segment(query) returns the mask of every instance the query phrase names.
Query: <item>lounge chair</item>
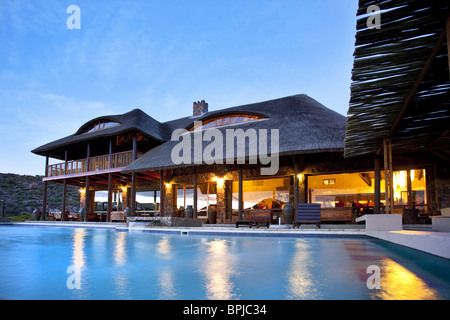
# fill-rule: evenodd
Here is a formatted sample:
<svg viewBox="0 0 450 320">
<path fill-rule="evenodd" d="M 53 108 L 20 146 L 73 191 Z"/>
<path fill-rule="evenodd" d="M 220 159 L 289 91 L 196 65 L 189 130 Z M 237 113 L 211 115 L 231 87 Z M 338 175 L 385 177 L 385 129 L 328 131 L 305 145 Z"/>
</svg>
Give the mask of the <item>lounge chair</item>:
<svg viewBox="0 0 450 320">
<path fill-rule="evenodd" d="M 316 224 L 318 228 L 320 228 L 321 218 L 321 205 L 317 203 L 310 203 L 306 204 L 302 203 L 298 204 L 297 213 L 295 221 L 293 221 L 293 225 L 294 229 L 295 227 L 299 228 L 300 224 Z"/>
</svg>

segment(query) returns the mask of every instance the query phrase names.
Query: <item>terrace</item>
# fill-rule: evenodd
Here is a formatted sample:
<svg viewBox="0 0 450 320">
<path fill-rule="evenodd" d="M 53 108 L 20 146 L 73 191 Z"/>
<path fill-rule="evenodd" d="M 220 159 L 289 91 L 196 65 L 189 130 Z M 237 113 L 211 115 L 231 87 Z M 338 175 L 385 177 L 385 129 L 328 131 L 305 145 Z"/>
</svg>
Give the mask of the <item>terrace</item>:
<svg viewBox="0 0 450 320">
<path fill-rule="evenodd" d="M 81 176 L 88 175 L 88 173 L 102 173 L 115 172 L 129 165 L 133 160 L 133 151 L 122 152 L 109 154 L 77 160 L 73 160 L 60 163 L 47 165 L 46 170 L 46 176 L 45 180 L 53 180 L 56 178 L 71 176 Z"/>
</svg>

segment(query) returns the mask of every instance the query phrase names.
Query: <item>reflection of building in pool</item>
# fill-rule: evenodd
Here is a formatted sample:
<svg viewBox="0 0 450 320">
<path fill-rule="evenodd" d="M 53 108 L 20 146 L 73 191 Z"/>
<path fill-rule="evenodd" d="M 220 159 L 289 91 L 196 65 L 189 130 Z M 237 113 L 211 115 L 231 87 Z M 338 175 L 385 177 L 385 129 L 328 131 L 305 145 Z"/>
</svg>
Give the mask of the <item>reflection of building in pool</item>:
<svg viewBox="0 0 450 320">
<path fill-rule="evenodd" d="M 76 185 L 86 191 L 82 195 L 83 219 L 124 220 L 125 215 L 183 216 L 192 210 L 194 217 L 206 218 L 206 210 L 214 207 L 217 223 L 227 223 L 243 217 L 248 210 L 259 210 L 272 215 L 275 221 L 285 203 L 321 202 L 323 221 L 351 222 L 354 210 L 379 213 L 411 212 L 417 217 L 415 209 L 425 214 L 438 214 L 441 208 L 450 207 L 450 130 L 450 95 L 448 51 L 449 46 L 444 27 L 449 30 L 448 1 L 435 1 L 432 6 L 424 2 L 410 7 L 409 1 L 398 1 L 395 8 L 383 7 L 383 19 L 390 21 L 390 28 L 368 30 L 364 19 L 370 0 L 360 0 L 358 31 L 350 106 L 347 118 L 329 109 L 304 94 L 264 102 L 212 111 L 204 101 L 194 103 L 192 115 L 162 123 L 137 109 L 124 114 L 96 118 L 83 125 L 75 134 L 37 148 L 32 152 L 46 157 L 45 191 L 49 182 Z M 250 134 L 241 140 L 233 137 L 230 145 L 218 141 L 217 135 L 205 135 L 213 132 L 224 138 L 229 129 L 256 134 L 257 142 Z M 193 153 L 178 148 L 180 140 L 188 140 Z M 275 163 L 277 171 L 270 175 L 263 175 L 261 170 Z M 173 133 L 178 129 L 185 130 L 173 140 Z M 267 163 L 261 152 L 272 155 Z M 65 162 L 49 164 L 50 158 Z M 243 145 L 244 156 L 237 156 Z M 226 152 L 231 145 L 232 155 Z M 46 191 L 43 203 L 46 209 Z M 174 162 L 174 149 L 178 159 Z"/>
</svg>

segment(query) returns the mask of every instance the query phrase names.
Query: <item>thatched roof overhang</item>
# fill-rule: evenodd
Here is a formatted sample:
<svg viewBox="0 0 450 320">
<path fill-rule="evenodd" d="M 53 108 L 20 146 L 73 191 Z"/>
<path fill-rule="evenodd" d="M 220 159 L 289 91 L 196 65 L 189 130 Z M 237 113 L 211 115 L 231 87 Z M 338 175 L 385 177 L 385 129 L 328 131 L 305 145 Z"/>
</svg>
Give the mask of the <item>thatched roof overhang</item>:
<svg viewBox="0 0 450 320">
<path fill-rule="evenodd" d="M 449 2 L 439 0 L 431 1 L 417 0 L 413 1 L 403 0 L 359 0 L 357 29 L 352 78 L 350 107 L 348 111 L 347 126 L 345 141 L 345 156 L 349 157 L 364 154 L 380 152 L 384 137 L 391 139 L 393 152 L 429 151 L 448 156 L 450 147 L 450 94 L 449 61 L 448 56 L 450 33 Z M 381 9 L 381 22 L 380 29 L 369 29 L 367 23 L 368 19 L 367 10 L 373 4 Z"/>
<path fill-rule="evenodd" d="M 196 150 L 194 143 L 194 132 L 184 133 L 191 136 L 191 160 L 181 164 L 173 162 L 171 156 L 172 152 L 181 139 L 173 141 L 170 138 L 173 131 L 177 129 L 187 129 L 192 127 L 194 121 L 199 121 L 210 119 L 215 116 L 237 113 L 252 114 L 263 116 L 265 119 L 247 122 L 236 125 L 225 126 L 216 128 L 224 139 L 223 142 L 222 163 L 237 163 L 237 139 L 233 141 L 234 150 L 232 158 L 227 158 L 226 141 L 226 129 L 241 129 L 245 132 L 253 130 L 258 133 L 262 129 L 267 129 L 267 154 L 271 156 L 271 136 L 272 130 L 278 130 L 279 138 L 278 156 L 327 152 L 336 152 L 343 154 L 345 130 L 346 125 L 344 116 L 327 108 L 315 100 L 305 95 L 296 95 L 283 98 L 247 105 L 229 108 L 207 113 L 205 116 L 195 118 L 191 117 L 179 119 L 165 124 L 169 134 L 168 140 L 162 144 L 149 151 L 129 165 L 123 172 L 137 172 L 145 170 L 157 170 L 170 169 L 208 164 L 208 160 L 213 160 L 217 158 L 208 159 L 203 149 L 212 142 L 204 141 L 201 150 Z M 247 142 L 245 148 L 245 155 L 248 161 L 249 156 L 258 156 L 258 154 L 253 154 Z M 196 152 L 202 153 L 202 163 L 197 165 L 194 158 Z"/>
<path fill-rule="evenodd" d="M 48 155 L 53 158 L 64 160 L 64 150 L 68 149 L 72 150 L 81 148 L 85 149 L 84 147 L 88 142 L 94 144 L 98 141 L 100 145 L 106 148 L 102 153 L 108 153 L 108 145 L 103 142 L 106 139 L 128 132 L 135 132 L 139 133 L 156 144 L 162 143 L 165 138 L 165 130 L 160 123 L 139 109 L 136 109 L 121 115 L 102 116 L 89 121 L 81 126 L 79 130 L 74 134 L 54 141 L 32 150 L 33 153 L 44 156 Z M 84 130 L 100 120 L 111 121 L 119 124 L 100 130 L 84 133 Z"/>
</svg>

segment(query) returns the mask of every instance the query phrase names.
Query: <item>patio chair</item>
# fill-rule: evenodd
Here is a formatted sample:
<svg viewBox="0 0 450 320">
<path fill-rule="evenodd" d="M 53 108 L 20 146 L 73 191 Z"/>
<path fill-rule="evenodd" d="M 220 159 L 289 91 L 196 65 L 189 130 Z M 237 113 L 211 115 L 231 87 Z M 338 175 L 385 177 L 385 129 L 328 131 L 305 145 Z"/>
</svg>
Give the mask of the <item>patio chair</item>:
<svg viewBox="0 0 450 320">
<path fill-rule="evenodd" d="M 301 224 L 316 224 L 318 228 L 320 228 L 321 218 L 321 205 L 317 203 L 309 203 L 307 204 L 303 203 L 299 203 L 297 209 L 297 213 L 296 218 L 293 222 L 293 228 L 297 227 L 298 229 Z"/>
</svg>

